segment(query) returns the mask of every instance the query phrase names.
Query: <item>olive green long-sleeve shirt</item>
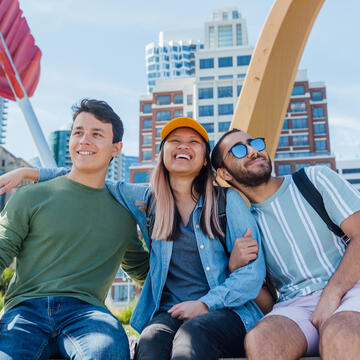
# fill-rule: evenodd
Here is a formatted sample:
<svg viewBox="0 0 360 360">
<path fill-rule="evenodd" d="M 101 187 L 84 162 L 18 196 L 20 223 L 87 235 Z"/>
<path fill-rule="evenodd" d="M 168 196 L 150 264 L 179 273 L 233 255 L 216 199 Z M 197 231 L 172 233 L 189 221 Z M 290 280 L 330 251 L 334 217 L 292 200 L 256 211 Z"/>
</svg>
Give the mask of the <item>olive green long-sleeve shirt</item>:
<svg viewBox="0 0 360 360">
<path fill-rule="evenodd" d="M 141 283 L 145 280 L 148 270 L 148 262 L 149 256 L 138 237 L 134 218 L 104 189 L 95 189 L 73 181 L 66 177 L 60 177 L 50 181 L 34 185 L 28 185 L 18 190 L 9 201 L 1 214 L 0 221 L 0 273 L 16 258 L 16 272 L 9 286 L 5 299 L 5 311 L 28 299 L 50 296 L 71 296 L 95 305 L 104 306 L 104 302 L 119 265 L 135 280 Z"/>
</svg>

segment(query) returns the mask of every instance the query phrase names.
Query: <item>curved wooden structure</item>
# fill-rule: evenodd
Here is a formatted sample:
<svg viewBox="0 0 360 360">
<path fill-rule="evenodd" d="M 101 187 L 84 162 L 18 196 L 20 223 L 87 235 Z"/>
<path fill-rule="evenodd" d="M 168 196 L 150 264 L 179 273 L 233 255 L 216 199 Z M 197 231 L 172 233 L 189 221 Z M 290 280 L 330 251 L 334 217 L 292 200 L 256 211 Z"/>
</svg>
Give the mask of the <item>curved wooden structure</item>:
<svg viewBox="0 0 360 360">
<path fill-rule="evenodd" d="M 267 141 L 267 150 L 272 159 L 274 158 L 285 115 L 289 101 L 298 67 L 307 39 L 324 0 L 276 0 L 268 16 L 258 41 L 250 63 L 247 75 L 235 109 L 233 120 L 231 126 L 248 132 L 255 137 L 265 137 Z"/>
</svg>

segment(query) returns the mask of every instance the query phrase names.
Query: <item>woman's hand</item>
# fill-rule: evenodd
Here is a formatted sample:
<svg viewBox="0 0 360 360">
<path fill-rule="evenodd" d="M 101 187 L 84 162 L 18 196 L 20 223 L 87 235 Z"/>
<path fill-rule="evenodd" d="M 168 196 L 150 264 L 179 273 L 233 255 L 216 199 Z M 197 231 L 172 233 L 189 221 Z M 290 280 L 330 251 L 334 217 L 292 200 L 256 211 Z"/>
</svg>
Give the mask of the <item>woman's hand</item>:
<svg viewBox="0 0 360 360">
<path fill-rule="evenodd" d="M 251 230 L 249 227 L 246 232 L 242 238 L 237 238 L 235 242 L 230 256 L 229 263 L 229 268 L 230 272 L 233 272 L 239 268 L 245 266 L 251 261 L 257 259 L 258 247 L 257 241 L 252 238 L 251 234 Z"/>
<path fill-rule="evenodd" d="M 0 177 L 0 194 L 3 194 L 8 191 L 15 188 L 21 184 L 23 180 L 26 180 L 37 181 L 39 177 L 39 169 L 33 168 L 19 168 L 14 170 L 13 170 L 1 176 Z"/>
<path fill-rule="evenodd" d="M 172 306 L 172 308 L 168 310 L 168 312 L 173 318 L 177 318 L 179 320 L 183 320 L 185 321 L 206 313 L 210 311 L 209 310 L 206 304 L 200 301 L 196 300 L 197 301 L 185 301 Z"/>
</svg>

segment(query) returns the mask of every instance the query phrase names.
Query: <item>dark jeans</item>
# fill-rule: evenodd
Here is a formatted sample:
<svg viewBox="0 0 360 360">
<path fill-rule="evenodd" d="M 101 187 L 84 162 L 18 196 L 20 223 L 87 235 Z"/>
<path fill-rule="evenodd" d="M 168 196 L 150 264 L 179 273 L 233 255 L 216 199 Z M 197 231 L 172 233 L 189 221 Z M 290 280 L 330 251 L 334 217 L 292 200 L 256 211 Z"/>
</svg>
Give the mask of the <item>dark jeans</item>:
<svg viewBox="0 0 360 360">
<path fill-rule="evenodd" d="M 130 356 L 127 336 L 119 321 L 110 313 L 102 307 L 91 305 L 71 297 L 46 297 L 26 301 L 6 312 L 0 322 L 0 360 L 44 360 L 60 352 L 62 356 L 75 360 L 85 359 L 128 360 Z"/>
<path fill-rule="evenodd" d="M 161 312 L 157 313 L 141 334 L 135 355 L 135 360 L 165 360 L 169 359 L 178 360 L 206 360 L 217 359 L 220 357 L 243 357 L 245 353 L 243 344 L 246 333 L 242 320 L 236 313 L 228 309 L 222 309 L 207 313 L 187 321 L 181 321 L 173 318 L 166 312 Z"/>
</svg>

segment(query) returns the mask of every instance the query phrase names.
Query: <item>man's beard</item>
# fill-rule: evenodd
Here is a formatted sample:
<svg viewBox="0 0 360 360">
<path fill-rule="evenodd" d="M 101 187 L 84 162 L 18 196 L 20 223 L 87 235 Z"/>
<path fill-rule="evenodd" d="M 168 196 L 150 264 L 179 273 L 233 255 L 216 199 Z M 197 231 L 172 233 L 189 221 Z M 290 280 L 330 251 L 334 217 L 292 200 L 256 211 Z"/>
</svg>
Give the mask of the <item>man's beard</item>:
<svg viewBox="0 0 360 360">
<path fill-rule="evenodd" d="M 261 169 L 256 172 L 257 173 L 247 170 L 245 166 L 241 168 L 229 169 L 226 165 L 226 169 L 238 183 L 244 185 L 248 187 L 255 187 L 268 182 L 271 176 L 272 168 L 272 164 L 270 158 L 262 156 L 258 156 L 250 161 L 256 160 L 257 158 L 261 158 L 265 159 L 266 163 L 261 166 Z"/>
</svg>

